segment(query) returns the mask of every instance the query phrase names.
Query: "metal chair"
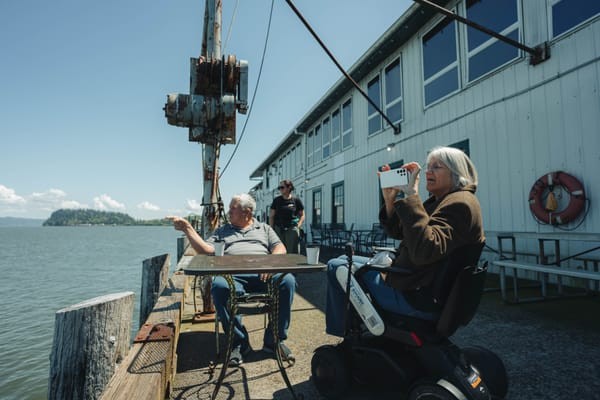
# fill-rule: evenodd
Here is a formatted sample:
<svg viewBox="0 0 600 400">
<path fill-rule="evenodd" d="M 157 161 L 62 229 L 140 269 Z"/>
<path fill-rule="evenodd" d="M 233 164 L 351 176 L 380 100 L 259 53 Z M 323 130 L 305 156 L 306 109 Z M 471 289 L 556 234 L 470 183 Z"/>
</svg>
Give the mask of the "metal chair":
<svg viewBox="0 0 600 400">
<path fill-rule="evenodd" d="M 268 325 L 268 318 L 272 300 L 268 293 L 264 292 L 253 292 L 236 295 L 236 302 L 239 306 L 240 304 L 247 305 L 254 305 L 255 311 L 251 313 L 252 315 L 257 314 L 263 314 L 263 329 L 266 329 Z M 215 312 L 215 333 L 216 357 L 220 357 L 220 343 L 219 339 L 220 331 L 220 321 L 217 314 Z M 241 315 L 239 307 L 236 314 Z M 243 307 L 247 309 L 250 307 Z"/>
</svg>

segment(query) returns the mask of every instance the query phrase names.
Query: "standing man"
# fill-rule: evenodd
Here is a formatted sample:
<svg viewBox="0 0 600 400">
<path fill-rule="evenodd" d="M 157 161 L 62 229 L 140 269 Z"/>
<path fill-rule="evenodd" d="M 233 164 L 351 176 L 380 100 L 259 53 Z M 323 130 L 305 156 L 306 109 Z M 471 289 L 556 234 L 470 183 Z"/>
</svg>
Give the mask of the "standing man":
<svg viewBox="0 0 600 400">
<path fill-rule="evenodd" d="M 217 228 L 206 242 L 186 219 L 178 217 L 166 217 L 172 220 L 175 229 L 183 232 L 189 240 L 192 247 L 200 254 L 214 254 L 214 242 L 218 240 L 225 242 L 224 254 L 228 255 L 271 254 L 285 254 L 286 250 L 280 239 L 271 227 L 254 219 L 253 214 L 256 207 L 256 201 L 248 194 L 241 194 L 233 196 L 229 206 L 229 223 Z M 279 286 L 279 313 L 278 330 L 282 358 L 287 361 L 292 355 L 291 350 L 282 342 L 286 339 L 291 317 L 291 307 L 297 282 L 292 274 L 285 274 Z M 216 276 L 213 280 L 211 291 L 216 311 L 226 334 L 230 324 L 230 317 L 227 305 L 230 295 L 230 290 L 226 280 L 221 276 Z M 238 366 L 242 364 L 244 358 L 251 350 L 248 335 L 239 315 L 235 317 L 233 345 L 229 365 Z M 233 276 L 237 294 L 242 294 L 248 291 L 254 292 L 267 290 L 267 279 L 278 279 L 279 274 L 238 274 Z M 273 333 L 270 326 L 265 330 L 263 341 L 263 351 L 274 353 L 274 342 Z"/>
<path fill-rule="evenodd" d="M 305 218 L 304 213 L 304 207 L 302 201 L 298 198 L 292 195 L 294 188 L 293 183 L 289 180 L 282 180 L 278 187 L 281 194 L 274 199 L 270 208 L 269 223 L 275 230 L 275 231 L 282 240 L 286 248 L 288 253 L 299 253 L 300 231 Z"/>
</svg>

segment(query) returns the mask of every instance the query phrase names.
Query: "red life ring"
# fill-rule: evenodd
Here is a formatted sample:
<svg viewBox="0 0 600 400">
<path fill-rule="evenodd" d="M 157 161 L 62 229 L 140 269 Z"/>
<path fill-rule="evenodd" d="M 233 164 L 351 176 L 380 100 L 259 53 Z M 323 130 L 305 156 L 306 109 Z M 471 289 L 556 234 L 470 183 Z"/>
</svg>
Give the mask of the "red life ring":
<svg viewBox="0 0 600 400">
<path fill-rule="evenodd" d="M 544 175 L 537 180 L 532 187 L 529 196 L 529 202 L 530 210 L 537 220 L 546 224 L 559 225 L 569 223 L 578 217 L 585 207 L 586 200 L 584 188 L 580 181 L 574 177 L 562 171 L 556 171 Z M 543 195 L 546 190 L 551 192 L 556 185 L 563 187 L 571 197 L 566 208 L 558 212 L 553 212 L 546 210 L 543 200 Z"/>
</svg>

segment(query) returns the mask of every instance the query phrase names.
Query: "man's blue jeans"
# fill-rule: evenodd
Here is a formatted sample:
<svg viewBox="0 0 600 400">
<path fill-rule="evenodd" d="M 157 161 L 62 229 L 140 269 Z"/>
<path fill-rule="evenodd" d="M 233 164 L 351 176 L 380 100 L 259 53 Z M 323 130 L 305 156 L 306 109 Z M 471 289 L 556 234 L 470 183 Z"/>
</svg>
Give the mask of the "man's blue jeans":
<svg viewBox="0 0 600 400">
<path fill-rule="evenodd" d="M 371 296 L 379 306 L 385 310 L 399 314 L 417 318 L 432 320 L 439 318 L 436 314 L 420 311 L 411 306 L 406 300 L 401 292 L 387 285 L 383 280 L 379 272 L 371 270 L 363 274 L 361 278 L 361 282 L 365 283 Z M 346 256 L 342 256 L 329 260 L 327 272 L 328 277 L 327 288 L 326 321 L 326 333 L 337 336 L 344 336 L 346 311 L 346 295 L 336 277 L 336 270 L 341 266 L 348 266 L 348 261 Z M 354 256 L 352 262 L 356 265 L 363 265 L 368 261 L 368 257 Z"/>
<path fill-rule="evenodd" d="M 296 282 L 295 277 L 291 274 L 286 274 L 283 278 L 279 286 L 279 310 L 278 333 L 280 341 L 286 340 L 291 317 L 291 307 L 296 287 Z M 213 300 L 218 317 L 222 324 L 223 329 L 227 333 L 230 322 L 230 316 L 228 306 L 230 289 L 224 277 L 216 276 L 213 280 L 211 289 Z M 267 283 L 260 281 L 259 274 L 239 274 L 233 276 L 237 294 L 239 295 L 249 292 L 267 292 Z M 233 346 L 241 345 L 248 346 L 248 335 L 246 330 L 242 325 L 240 316 L 236 314 L 234 325 L 234 331 Z M 270 326 L 265 331 L 263 341 L 264 345 L 273 348 L 274 339 Z M 274 274 L 271 279 L 277 280 L 281 274 Z"/>
</svg>

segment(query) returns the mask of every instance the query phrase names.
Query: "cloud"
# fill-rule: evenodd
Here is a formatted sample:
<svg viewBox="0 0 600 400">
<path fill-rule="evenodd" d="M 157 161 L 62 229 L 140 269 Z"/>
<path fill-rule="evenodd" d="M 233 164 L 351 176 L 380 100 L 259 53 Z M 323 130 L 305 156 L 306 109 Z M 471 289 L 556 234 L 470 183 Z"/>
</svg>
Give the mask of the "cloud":
<svg viewBox="0 0 600 400">
<path fill-rule="evenodd" d="M 85 209 L 90 207 L 86 204 L 83 204 L 78 202 L 74 200 L 65 200 L 67 201 L 62 201 L 61 204 L 60 208 L 73 209 Z"/>
<path fill-rule="evenodd" d="M 97 197 L 94 197 L 94 208 L 101 210 L 125 210 L 125 205 L 113 199 L 105 193 Z"/>
<path fill-rule="evenodd" d="M 144 210 L 151 211 L 160 211 L 160 207 L 151 203 L 147 201 L 145 201 L 137 205 L 137 208 Z"/>
<path fill-rule="evenodd" d="M 187 210 L 194 213 L 199 213 L 203 210 L 202 209 L 201 203 L 200 203 L 196 200 L 192 199 L 188 199 L 186 202 L 186 210 Z"/>
<path fill-rule="evenodd" d="M 23 204 L 27 201 L 24 198 L 16 194 L 14 190 L 0 184 L 0 203 L 15 205 Z"/>
</svg>

